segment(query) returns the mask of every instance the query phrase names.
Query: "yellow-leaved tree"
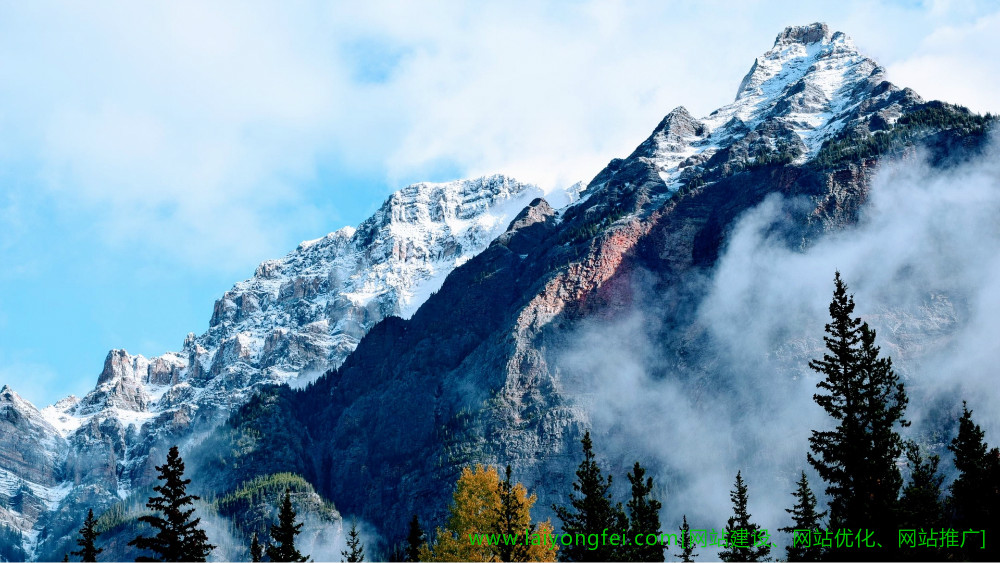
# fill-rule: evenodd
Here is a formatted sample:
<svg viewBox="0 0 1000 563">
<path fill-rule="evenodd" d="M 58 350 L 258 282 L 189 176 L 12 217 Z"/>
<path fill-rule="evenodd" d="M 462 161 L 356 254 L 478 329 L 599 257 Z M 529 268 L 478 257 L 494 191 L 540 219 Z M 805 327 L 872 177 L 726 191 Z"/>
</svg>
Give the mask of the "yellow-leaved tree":
<svg viewBox="0 0 1000 563">
<path fill-rule="evenodd" d="M 477 465 L 474 469 L 465 467 L 458 481 L 446 526 L 437 528 L 435 542 L 421 546 L 420 561 L 555 561 L 557 547 L 550 520 L 536 524 L 531 521 L 530 510 L 538 498 L 535 494 L 529 495 L 523 484 L 511 482 L 511 469 L 507 466 L 505 478 L 502 482 L 496 468 Z"/>
</svg>

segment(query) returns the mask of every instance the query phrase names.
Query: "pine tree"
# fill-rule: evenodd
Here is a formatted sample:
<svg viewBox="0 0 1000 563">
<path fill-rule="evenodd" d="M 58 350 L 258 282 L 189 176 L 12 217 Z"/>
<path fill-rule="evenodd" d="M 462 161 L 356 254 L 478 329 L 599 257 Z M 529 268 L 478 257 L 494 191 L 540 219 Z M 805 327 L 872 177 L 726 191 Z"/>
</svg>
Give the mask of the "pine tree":
<svg viewBox="0 0 1000 563">
<path fill-rule="evenodd" d="M 266 549 L 266 555 L 272 562 L 303 562 L 308 560 L 308 556 L 303 556 L 295 546 L 295 536 L 301 533 L 302 523 L 296 524 L 296 513 L 292 505 L 289 489 L 286 489 L 284 498 L 280 510 L 277 524 L 270 527 L 270 541 Z"/>
<path fill-rule="evenodd" d="M 415 513 L 409 525 L 409 530 L 407 538 L 406 557 L 406 561 L 416 562 L 420 561 L 420 547 L 425 541 L 425 534 L 419 522 L 418 516 Z"/>
<path fill-rule="evenodd" d="M 823 557 L 822 547 L 818 545 L 812 545 L 812 537 L 810 532 L 808 543 L 800 540 L 800 545 L 795 546 L 794 535 L 796 530 L 820 530 L 822 526 L 822 519 L 827 512 L 816 512 L 817 500 L 809 486 L 807 476 L 803 470 L 796 490 L 791 494 L 797 500 L 792 509 L 785 509 L 792 517 L 793 525 L 785 528 L 780 528 L 779 531 L 793 534 L 793 541 L 786 549 L 788 561 L 821 561 Z"/>
<path fill-rule="evenodd" d="M 505 479 L 499 483 L 498 491 L 499 497 L 499 506 L 494 508 L 495 516 L 495 527 L 491 532 L 512 536 L 523 531 L 528 537 L 535 532 L 534 525 L 529 521 L 526 527 L 522 525 L 521 515 L 524 511 L 524 503 L 520 501 L 512 482 L 512 466 L 507 465 L 505 471 Z M 507 562 L 528 560 L 528 547 L 527 542 L 515 542 L 509 543 L 503 542 L 498 547 L 498 555 L 501 561 Z"/>
<path fill-rule="evenodd" d="M 909 529 L 922 528 L 941 528 L 945 524 L 943 503 L 941 499 L 944 477 L 938 470 L 940 459 L 939 455 L 932 455 L 925 460 L 921 454 L 917 445 L 912 442 L 907 445 L 907 457 L 911 470 L 910 481 L 903 490 L 899 503 L 901 528 Z"/>
<path fill-rule="evenodd" d="M 910 425 L 903 417 L 908 400 L 903 386 L 892 368 L 891 359 L 880 357 L 875 341 L 876 332 L 858 318 L 852 317 L 855 305 L 838 271 L 835 276 L 835 292 L 829 308 L 832 321 L 825 326 L 827 351 L 821 360 L 812 360 L 808 366 L 825 377 L 816 386 L 826 393 L 816 393 L 813 398 L 839 425 L 832 431 L 812 431 L 808 460 L 827 484 L 826 492 L 830 497 L 830 527 L 842 529 L 895 530 L 896 502 L 903 479 L 896 464 L 905 444 L 895 428 Z"/>
<path fill-rule="evenodd" d="M 985 433 L 972 419 L 972 412 L 963 400 L 963 413 L 959 421 L 959 429 L 956 437 L 948 447 L 954 454 L 954 463 L 959 475 L 951 485 L 951 496 L 949 500 L 954 528 L 962 530 L 984 530 L 987 538 L 996 538 L 1000 530 L 1000 451 L 996 448 L 990 449 L 984 439 Z M 965 556 L 972 559 L 997 560 L 1000 556 L 996 543 L 986 539 L 987 549 L 964 550 Z"/>
<path fill-rule="evenodd" d="M 690 527 L 686 519 L 686 514 L 683 517 L 683 524 L 679 529 L 680 533 L 679 538 L 680 542 L 680 546 L 682 549 L 681 553 L 675 554 L 675 557 L 679 557 L 685 563 L 694 563 L 694 557 L 701 555 L 694 552 L 695 545 L 690 532 Z"/>
<path fill-rule="evenodd" d="M 924 460 L 916 443 L 910 441 L 907 445 L 907 456 L 911 472 L 911 479 L 904 489 L 899 502 L 899 529 L 943 529 L 947 527 L 944 512 L 944 507 L 941 500 L 943 477 L 938 471 L 940 458 L 935 454 Z M 943 550 L 932 548 L 926 548 L 905 555 L 912 560 L 934 561 L 946 559 L 949 554 Z"/>
<path fill-rule="evenodd" d="M 652 534 L 659 538 L 662 532 L 659 514 L 662 504 L 652 497 L 653 481 L 651 477 L 645 478 L 645 470 L 636 461 L 632 473 L 626 474 L 631 484 L 631 498 L 627 503 L 629 514 L 629 530 L 627 534 L 628 540 L 634 542 L 635 537 L 639 534 L 645 535 Z M 627 556 L 630 561 L 647 561 L 651 562 L 664 561 L 664 546 L 657 541 L 650 545 L 649 541 L 643 541 L 643 545 L 631 544 L 627 546 Z"/>
<path fill-rule="evenodd" d="M 184 463 L 179 455 L 177 446 L 172 446 L 168 453 L 166 463 L 155 468 L 160 472 L 157 479 L 165 482 L 152 490 L 159 495 L 150 497 L 145 506 L 155 513 L 139 517 L 139 521 L 147 523 L 158 531 L 153 537 L 137 536 L 128 545 L 155 552 L 159 559 L 141 558 L 137 560 L 164 561 L 205 561 L 215 546 L 208 543 L 206 533 L 199 528 L 200 518 L 191 519 L 195 508 L 185 508 L 201 497 L 187 494 L 186 489 L 191 480 L 183 479 Z"/>
<path fill-rule="evenodd" d="M 757 524 L 750 522 L 751 515 L 748 511 L 748 489 L 741 477 L 741 472 L 737 472 L 735 488 L 731 493 L 731 499 L 734 509 L 734 515 L 728 519 L 724 537 L 726 549 L 719 553 L 721 561 L 745 561 L 752 562 L 769 560 L 771 545 Z"/>
<path fill-rule="evenodd" d="M 78 551 L 71 552 L 72 555 L 80 557 L 82 562 L 97 562 L 96 556 L 103 552 L 103 548 L 95 548 L 95 541 L 99 533 L 95 531 L 95 526 L 96 520 L 93 514 L 93 510 L 89 509 L 83 527 L 79 530 L 80 538 L 76 540 L 77 544 L 81 547 Z"/>
<path fill-rule="evenodd" d="M 356 521 L 352 520 L 351 527 L 347 537 L 346 544 L 347 549 L 341 552 L 345 562 L 354 563 L 364 561 L 364 546 L 360 538 L 360 533 L 357 527 Z"/>
<path fill-rule="evenodd" d="M 554 510 L 563 523 L 562 531 L 576 538 L 578 535 L 601 534 L 605 531 L 626 530 L 628 522 L 620 503 L 614 504 L 610 492 L 613 479 L 610 475 L 605 479 L 595 459 L 592 442 L 588 430 L 581 441 L 583 447 L 584 459 L 576 472 L 578 480 L 573 483 L 574 492 L 570 494 L 571 508 L 553 505 Z M 575 541 L 559 550 L 560 558 L 565 561 L 616 561 L 626 557 L 625 550 L 622 546 L 598 545 L 597 549 L 589 549 L 585 542 Z"/>
<path fill-rule="evenodd" d="M 259 542 L 258 537 L 255 531 L 252 536 L 250 549 L 251 561 L 254 562 L 260 562 L 262 559 L 264 554 L 263 549 Z"/>
</svg>

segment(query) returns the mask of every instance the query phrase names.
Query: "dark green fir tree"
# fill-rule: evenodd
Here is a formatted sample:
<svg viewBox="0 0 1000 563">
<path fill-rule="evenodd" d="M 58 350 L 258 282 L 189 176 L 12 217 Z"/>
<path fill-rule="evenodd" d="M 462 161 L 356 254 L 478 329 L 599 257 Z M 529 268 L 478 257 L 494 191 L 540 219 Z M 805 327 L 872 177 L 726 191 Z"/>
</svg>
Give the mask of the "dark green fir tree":
<svg viewBox="0 0 1000 563">
<path fill-rule="evenodd" d="M 351 526 L 346 539 L 346 549 L 341 552 L 344 561 L 348 563 L 355 563 L 364 561 L 364 548 L 356 522 L 352 520 Z"/>
<path fill-rule="evenodd" d="M 904 488 L 898 504 L 899 510 L 899 529 L 933 529 L 938 530 L 947 528 L 942 497 L 942 484 L 945 477 L 938 472 L 940 458 L 936 454 L 924 459 L 917 444 L 911 441 L 907 445 L 907 457 L 911 475 L 908 483 Z M 917 561 L 935 561 L 948 559 L 948 550 L 934 547 L 927 547 L 915 550 L 910 549 L 904 555 L 909 559 Z"/>
<path fill-rule="evenodd" d="M 733 504 L 734 515 L 729 518 L 726 526 L 724 540 L 726 549 L 719 553 L 720 560 L 730 562 L 736 561 L 743 562 L 769 561 L 771 546 L 769 539 L 759 526 L 751 521 L 751 515 L 748 511 L 748 488 L 742 479 L 741 472 L 737 472 L 735 487 L 731 492 L 731 500 Z"/>
<path fill-rule="evenodd" d="M 811 531 L 823 529 L 822 518 L 826 515 L 825 511 L 817 512 L 817 500 L 810 487 L 804 470 L 792 495 L 796 500 L 792 509 L 784 509 L 792 516 L 793 525 L 778 530 L 793 535 L 792 540 L 786 548 L 788 561 L 821 561 L 823 557 L 823 551 L 821 545 L 813 545 Z M 796 538 L 795 531 L 807 531 Z"/>
<path fill-rule="evenodd" d="M 529 523 L 527 528 L 521 525 L 521 516 L 525 510 L 524 503 L 519 500 L 512 479 L 512 466 L 507 465 L 505 471 L 505 479 L 499 483 L 499 506 L 495 509 L 496 515 L 496 529 L 491 531 L 501 535 L 498 537 L 514 537 L 517 533 L 522 533 L 529 538 L 535 530 L 534 524 Z M 529 557 L 529 546 L 524 542 L 514 542 L 509 544 L 505 542 L 498 546 L 498 554 L 501 561 L 511 562 L 516 561 L 527 561 Z"/>
<path fill-rule="evenodd" d="M 896 464 L 904 449 L 904 442 L 896 429 L 910 425 L 903 417 L 908 400 L 903 385 L 892 368 L 891 358 L 881 357 L 879 348 L 875 344 L 876 332 L 853 315 L 855 304 L 838 272 L 835 276 L 835 290 L 829 309 L 832 321 L 825 326 L 826 352 L 822 359 L 810 361 L 809 366 L 824 378 L 816 385 L 821 390 L 813 398 L 838 424 L 832 431 L 812 431 L 808 460 L 827 484 L 826 491 L 830 499 L 830 529 L 873 530 L 886 540 L 896 534 L 897 500 L 902 483 L 902 475 Z M 872 552 L 855 551 L 833 554 L 836 559 L 877 556 Z"/>
<path fill-rule="evenodd" d="M 259 542 L 258 537 L 256 531 L 252 535 L 250 550 L 251 561 L 256 563 L 261 561 L 263 557 L 264 553 L 263 546 Z"/>
<path fill-rule="evenodd" d="M 629 530 L 627 535 L 630 542 L 634 542 L 634 538 L 641 533 L 644 537 L 650 533 L 659 539 L 662 533 L 659 515 L 662 504 L 652 496 L 654 485 L 651 477 L 645 477 L 645 471 L 637 461 L 632 472 L 626 475 L 631 484 L 631 498 L 626 504 L 629 514 Z M 644 561 L 655 562 L 664 561 L 664 546 L 658 542 L 643 541 L 643 546 L 633 543 L 628 546 L 628 560 L 633 561 Z"/>
<path fill-rule="evenodd" d="M 99 534 L 95 529 L 96 520 L 93 514 L 93 510 L 89 509 L 83 526 L 79 531 L 80 537 L 76 541 L 80 549 L 72 552 L 72 555 L 79 557 L 81 561 L 88 562 L 96 562 L 99 554 L 103 552 L 103 548 L 96 548 L 95 541 Z"/>
<path fill-rule="evenodd" d="M 917 444 L 910 441 L 907 445 L 907 457 L 911 474 L 909 483 L 904 487 L 899 504 L 900 513 L 899 518 L 901 528 L 912 529 L 921 528 L 942 528 L 945 523 L 944 505 L 942 501 L 942 485 L 945 477 L 939 473 L 940 456 L 934 454 L 924 459 Z"/>
<path fill-rule="evenodd" d="M 591 437 L 588 430 L 581 441 L 583 448 L 584 458 L 576 472 L 577 480 L 573 484 L 569 507 L 553 505 L 553 509 L 562 522 L 563 532 L 570 534 L 574 539 L 579 534 L 600 534 L 606 530 L 626 530 L 628 522 L 620 503 L 613 503 L 610 491 L 612 484 L 612 476 L 604 477 L 595 459 Z M 558 553 L 563 561 L 618 561 L 627 557 L 622 546 L 598 545 L 597 549 L 589 550 L 586 542 L 573 541 L 570 545 L 560 546 Z"/>
<path fill-rule="evenodd" d="M 186 488 L 192 480 L 183 478 L 184 464 L 176 446 L 172 446 L 168 453 L 166 463 L 155 468 L 159 473 L 157 479 L 164 482 L 152 488 L 157 495 L 149 498 L 146 507 L 153 511 L 153 514 L 141 516 L 138 520 L 148 524 L 158 532 L 152 537 L 140 535 L 127 544 L 156 553 L 156 558 L 139 557 L 138 561 L 205 561 L 215 546 L 208 543 L 207 535 L 199 526 L 200 518 L 192 518 L 195 508 L 186 508 L 194 503 L 200 497 L 187 494 Z"/>
<path fill-rule="evenodd" d="M 954 464 L 959 473 L 950 488 L 951 494 L 948 502 L 954 527 L 959 530 L 985 530 L 986 548 L 982 550 L 982 544 L 973 548 L 962 549 L 964 558 L 975 560 L 1000 560 L 1000 542 L 989 540 L 1000 536 L 1000 450 L 989 447 L 985 440 L 985 433 L 972 419 L 972 412 L 963 401 L 963 413 L 959 420 L 958 434 L 948 447 L 954 454 Z"/>
<path fill-rule="evenodd" d="M 680 558 L 683 563 L 694 563 L 694 557 L 700 556 L 694 552 L 695 546 L 693 538 L 690 531 L 690 527 L 686 519 L 686 515 L 684 515 L 682 525 L 679 529 L 680 533 L 679 538 L 681 553 L 674 554 L 674 556 Z"/>
<path fill-rule="evenodd" d="M 421 545 L 426 541 L 424 532 L 421 526 L 417 515 L 415 513 L 409 524 L 409 529 L 407 537 L 406 560 L 412 562 L 416 562 L 420 561 L 419 554 Z"/>
<path fill-rule="evenodd" d="M 290 490 L 286 488 L 285 495 L 279 513 L 278 524 L 270 526 L 270 541 L 266 548 L 266 554 L 270 561 L 277 562 L 303 562 L 308 560 L 308 556 L 302 555 L 295 546 L 295 536 L 301 533 L 302 523 L 296 523 L 296 514 L 291 501 Z"/>
</svg>

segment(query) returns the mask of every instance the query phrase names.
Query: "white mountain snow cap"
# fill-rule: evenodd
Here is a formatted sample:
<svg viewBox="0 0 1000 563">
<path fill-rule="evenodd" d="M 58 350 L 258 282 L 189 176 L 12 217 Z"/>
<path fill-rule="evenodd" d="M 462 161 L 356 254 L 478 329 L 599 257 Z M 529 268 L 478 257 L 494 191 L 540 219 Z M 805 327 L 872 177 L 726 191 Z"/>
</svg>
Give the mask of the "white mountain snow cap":
<svg viewBox="0 0 1000 563">
<path fill-rule="evenodd" d="M 875 71 L 884 72 L 880 66 L 858 52 L 852 40 L 842 32 L 831 33 L 825 23 L 816 23 L 806 26 L 790 26 L 778 35 L 772 48 L 756 59 L 754 65 L 741 83 L 736 96 L 736 101 L 757 96 L 776 98 L 785 92 L 786 88 L 807 77 L 816 77 L 811 82 L 819 87 L 829 99 L 834 92 L 831 88 L 843 82 L 845 71 L 857 70 L 851 73 L 855 79 L 867 78 Z"/>
<path fill-rule="evenodd" d="M 794 148 L 798 154 L 797 162 L 803 162 L 816 155 L 824 141 L 842 131 L 850 112 L 866 99 L 873 87 L 883 81 L 884 70 L 873 60 L 859 53 L 850 39 L 843 33 L 830 31 L 826 24 L 816 23 L 810 25 L 788 27 L 778 35 L 772 48 L 756 59 L 752 67 L 741 83 L 735 100 L 698 121 L 682 108 L 677 108 L 665 118 L 647 141 L 637 150 L 638 156 L 650 158 L 656 165 L 663 181 L 673 190 L 683 184 L 682 171 L 691 171 L 707 161 L 717 152 L 740 142 L 749 143 L 755 138 L 768 138 L 770 149 L 775 150 L 779 142 Z"/>
</svg>

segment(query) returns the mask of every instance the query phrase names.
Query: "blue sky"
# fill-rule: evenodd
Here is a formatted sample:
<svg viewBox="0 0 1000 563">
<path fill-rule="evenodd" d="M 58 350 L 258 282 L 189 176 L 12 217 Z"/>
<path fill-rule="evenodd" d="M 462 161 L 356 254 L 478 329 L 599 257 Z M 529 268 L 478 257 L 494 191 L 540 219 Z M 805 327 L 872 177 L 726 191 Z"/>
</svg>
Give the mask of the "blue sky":
<svg viewBox="0 0 1000 563">
<path fill-rule="evenodd" d="M 40 406 L 91 389 L 111 347 L 151 356 L 179 348 L 186 333 L 205 331 L 215 298 L 266 259 L 283 255 L 302 241 L 363 220 L 390 193 L 408 183 L 503 172 L 550 188 L 590 179 L 609 159 L 629 153 L 670 109 L 682 104 L 700 116 L 730 101 L 742 76 L 784 26 L 822 21 L 852 36 L 860 47 L 887 67 L 892 82 L 914 88 L 924 96 L 962 103 L 980 111 L 1000 111 L 1000 7 L 976 2 L 592 2 L 277 3 L 177 2 L 1 3 L 0 17 L 0 379 Z"/>
</svg>

